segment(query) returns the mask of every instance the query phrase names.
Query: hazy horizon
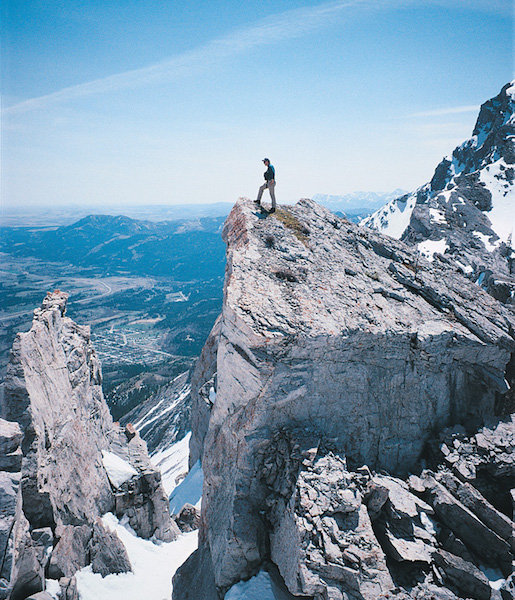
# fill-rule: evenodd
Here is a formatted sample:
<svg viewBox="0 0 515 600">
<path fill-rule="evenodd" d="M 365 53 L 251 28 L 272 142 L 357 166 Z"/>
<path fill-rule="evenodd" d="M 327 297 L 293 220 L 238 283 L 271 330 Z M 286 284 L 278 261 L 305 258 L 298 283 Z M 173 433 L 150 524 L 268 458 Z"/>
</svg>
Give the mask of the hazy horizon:
<svg viewBox="0 0 515 600">
<path fill-rule="evenodd" d="M 233 203 L 241 196 L 254 197 L 262 180 L 264 156 L 270 157 L 277 171 L 277 202 L 290 203 L 316 194 L 343 195 L 356 191 L 413 190 L 429 181 L 438 162 L 471 134 L 481 104 L 498 93 L 513 76 L 513 14 L 510 0 L 332 0 L 315 4 L 295 0 L 263 1 L 258 3 L 220 2 L 159 3 L 92 0 L 87 6 L 77 0 L 23 3 L 7 0 L 2 5 L 2 206 L 121 206 Z"/>
</svg>

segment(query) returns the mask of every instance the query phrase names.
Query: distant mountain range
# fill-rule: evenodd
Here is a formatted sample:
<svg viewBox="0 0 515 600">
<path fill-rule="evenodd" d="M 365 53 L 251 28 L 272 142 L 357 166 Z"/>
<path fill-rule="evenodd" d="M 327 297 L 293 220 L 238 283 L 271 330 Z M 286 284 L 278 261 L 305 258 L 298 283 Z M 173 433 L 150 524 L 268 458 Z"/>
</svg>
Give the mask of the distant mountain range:
<svg viewBox="0 0 515 600">
<path fill-rule="evenodd" d="M 53 226 L 70 225 L 90 215 L 100 215 L 117 216 L 122 214 L 136 220 L 165 221 L 187 220 L 210 217 L 223 217 L 229 213 L 234 204 L 228 203 L 196 204 L 166 205 L 104 206 L 77 206 L 73 205 L 57 206 L 9 207 L 3 206 L 0 213 L 2 226 Z"/>
<path fill-rule="evenodd" d="M 165 221 L 183 221 L 210 218 L 227 217 L 234 203 L 226 203 L 166 205 L 105 206 L 64 206 L 2 207 L 0 214 L 1 225 L 5 227 L 38 227 L 71 225 L 89 216 L 117 216 L 121 214 L 135 220 L 156 222 Z M 391 193 L 373 192 L 353 192 L 342 196 L 338 195 L 316 194 L 312 199 L 335 212 L 341 212 L 351 217 L 370 214 L 391 200 L 404 194 L 405 190 L 398 189 Z"/>
<path fill-rule="evenodd" d="M 0 228 L 0 251 L 16 256 L 33 256 L 43 260 L 64 262 L 83 267 L 90 267 L 103 274 L 123 273 L 150 276 L 168 276 L 180 281 L 189 281 L 222 276 L 224 271 L 225 249 L 220 233 L 225 217 L 209 217 L 192 220 L 185 219 L 165 222 L 139 221 L 125 216 L 90 215 L 69 226 L 53 227 L 6 227 Z"/>
<path fill-rule="evenodd" d="M 405 194 L 406 190 L 397 189 L 390 193 L 378 192 L 368 192 L 358 191 L 340 196 L 338 195 L 316 194 L 312 199 L 316 202 L 325 206 L 335 213 L 342 213 L 353 221 L 353 217 L 361 217 L 369 215 L 387 203 Z"/>
</svg>

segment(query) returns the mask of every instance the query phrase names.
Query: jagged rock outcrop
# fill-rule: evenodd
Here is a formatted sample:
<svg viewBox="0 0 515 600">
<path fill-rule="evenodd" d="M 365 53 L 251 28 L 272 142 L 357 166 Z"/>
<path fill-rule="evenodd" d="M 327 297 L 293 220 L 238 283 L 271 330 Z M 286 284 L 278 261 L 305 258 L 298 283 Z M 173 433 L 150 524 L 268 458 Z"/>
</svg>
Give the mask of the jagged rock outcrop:
<svg viewBox="0 0 515 600">
<path fill-rule="evenodd" d="M 439 566 L 432 555 L 440 547 L 427 515 L 438 512 L 424 496 L 426 488 L 417 497 L 403 484 L 366 475 L 367 470 L 386 469 L 399 477 L 417 466 L 427 440 L 450 425 L 462 424 L 470 436 L 497 414 L 511 412 L 512 382 L 506 371 L 513 362 L 515 321 L 513 313 L 460 274 L 450 261 L 436 257 L 432 264 L 416 257 L 404 243 L 347 222 L 307 199 L 268 216 L 258 213 L 251 201 L 239 200 L 223 227 L 228 253 L 223 310 L 193 375 L 192 462 L 201 457 L 205 480 L 198 551 L 177 574 L 173 599 L 190 598 L 184 573 L 201 566 L 206 598 L 223 593 L 236 582 L 252 575 L 270 558 L 275 561 L 291 592 L 323 599 L 389 597 L 404 576 L 415 590 L 404 598 L 430 598 L 432 586 L 441 589 L 441 599 L 454 597 L 444 586 L 444 575 L 464 566 L 441 552 Z M 391 561 L 410 566 L 396 571 Z M 352 475 L 351 471 L 368 464 L 363 473 Z"/>
<path fill-rule="evenodd" d="M 18 473 L 3 473 L 8 497 L 6 523 L 12 524 L 2 549 L 3 597 L 19 600 L 44 589 L 45 569 L 50 578 L 62 579 L 65 596 L 74 597 L 73 574 L 80 568 L 91 563 L 103 574 L 131 569 L 117 537 L 104 529 L 97 519 L 107 512 L 115 512 L 119 517 L 127 516 L 132 527 L 141 537 L 172 540 L 178 530 L 168 514 L 168 501 L 160 482 L 160 474 L 150 463 L 144 443 L 135 430 L 114 424 L 102 394 L 100 364 L 91 345 L 88 327 L 81 327 L 65 316 L 67 294 L 57 291 L 46 296 L 41 308 L 35 310 L 32 330 L 17 336 L 11 353 L 5 388 L 5 421 L 0 422 L 0 435 L 8 428 L 9 434 L 0 439 L 7 449 L 3 469 L 17 467 Z M 106 541 L 119 558 L 117 562 L 106 556 L 98 547 Z"/>
<path fill-rule="evenodd" d="M 414 192 L 393 200 L 362 222 L 370 227 L 416 246 L 423 255 L 431 258 L 436 251 L 448 257 L 471 279 L 480 283 L 489 293 L 502 302 L 515 303 L 515 270 L 512 246 L 515 207 L 515 81 L 504 86 L 499 94 L 482 105 L 471 138 L 459 146 L 438 165 L 431 181 Z"/>
</svg>

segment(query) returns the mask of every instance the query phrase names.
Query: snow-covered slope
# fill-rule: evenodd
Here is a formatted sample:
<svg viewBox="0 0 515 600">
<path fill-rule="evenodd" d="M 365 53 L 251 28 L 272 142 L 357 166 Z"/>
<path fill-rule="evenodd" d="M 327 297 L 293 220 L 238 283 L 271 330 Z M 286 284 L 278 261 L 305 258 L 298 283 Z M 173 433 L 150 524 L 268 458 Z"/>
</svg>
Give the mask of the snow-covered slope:
<svg viewBox="0 0 515 600">
<path fill-rule="evenodd" d="M 414 192 L 393 200 L 362 222 L 366 226 L 414 245 L 427 258 L 432 259 L 437 251 L 453 261 L 458 268 L 475 280 L 482 276 L 481 280 L 493 295 L 503 301 L 513 301 L 514 284 L 511 272 L 512 254 L 512 238 L 515 227 L 515 81 L 504 86 L 499 95 L 482 105 L 472 136 L 458 147 L 438 165 L 431 181 Z"/>
</svg>

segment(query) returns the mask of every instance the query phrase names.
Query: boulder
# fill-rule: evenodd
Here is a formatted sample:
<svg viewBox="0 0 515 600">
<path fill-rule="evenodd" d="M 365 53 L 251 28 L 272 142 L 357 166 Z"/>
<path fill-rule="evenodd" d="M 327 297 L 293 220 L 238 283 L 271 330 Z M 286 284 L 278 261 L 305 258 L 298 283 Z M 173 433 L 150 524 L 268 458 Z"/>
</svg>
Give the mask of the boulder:
<svg viewBox="0 0 515 600">
<path fill-rule="evenodd" d="M 79 600 L 79 595 L 77 587 L 77 582 L 75 577 L 68 578 L 64 577 L 59 580 L 60 590 L 60 600 Z"/>
<path fill-rule="evenodd" d="M 355 599 L 374 600 L 382 593 L 395 587 L 392 581 L 378 542 L 373 531 L 366 507 L 361 502 L 361 494 L 353 482 L 342 458 L 329 454 L 302 468 L 300 472 L 292 494 L 287 504 L 279 495 L 271 512 L 272 532 L 270 536 L 270 548 L 272 561 L 277 565 L 288 589 L 295 595 L 313 596 L 317 598 L 336 597 Z"/>
<path fill-rule="evenodd" d="M 511 565 L 513 557 L 509 543 L 490 529 L 474 514 L 448 491 L 444 486 L 437 482 L 430 472 L 425 472 L 423 478 L 428 502 L 433 506 L 436 514 L 448 528 L 452 531 L 472 550 L 488 564 L 495 567 L 500 567 L 507 576 L 511 572 Z"/>
<path fill-rule="evenodd" d="M 435 552 L 434 557 L 435 562 L 444 572 L 448 585 L 459 593 L 477 600 L 490 600 L 492 590 L 486 577 L 480 570 L 471 563 L 466 561 L 443 550 L 440 549 Z"/>
<path fill-rule="evenodd" d="M 70 578 L 79 570 L 89 564 L 90 560 L 88 548 L 92 535 L 92 528 L 89 524 L 79 526 L 63 526 L 56 531 L 56 534 L 59 539 L 52 553 L 48 569 L 48 578 L 60 580 L 63 577 Z"/>
<path fill-rule="evenodd" d="M 467 482 L 462 482 L 449 473 L 444 473 L 438 478 L 444 485 L 461 503 L 475 514 L 480 520 L 500 537 L 509 543 L 512 551 L 515 552 L 514 522 L 498 510 L 485 499 L 479 491 Z"/>
<path fill-rule="evenodd" d="M 200 524 L 200 511 L 190 504 L 186 503 L 180 511 L 178 515 L 174 516 L 174 519 L 181 532 L 185 533 L 197 530 Z"/>
<path fill-rule="evenodd" d="M 92 569 L 94 573 L 98 573 L 103 577 L 112 574 L 131 572 L 132 568 L 126 549 L 116 533 L 106 529 L 99 518 L 94 525 L 91 539 L 89 543 L 90 556 Z"/>
</svg>

